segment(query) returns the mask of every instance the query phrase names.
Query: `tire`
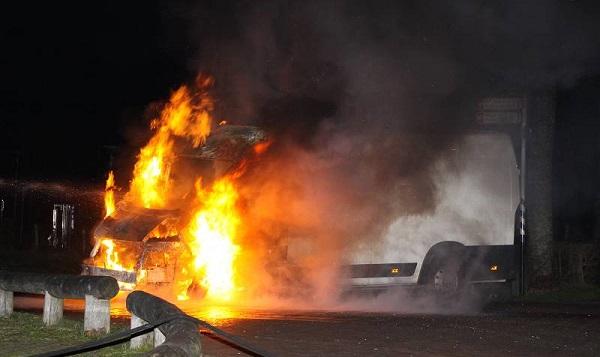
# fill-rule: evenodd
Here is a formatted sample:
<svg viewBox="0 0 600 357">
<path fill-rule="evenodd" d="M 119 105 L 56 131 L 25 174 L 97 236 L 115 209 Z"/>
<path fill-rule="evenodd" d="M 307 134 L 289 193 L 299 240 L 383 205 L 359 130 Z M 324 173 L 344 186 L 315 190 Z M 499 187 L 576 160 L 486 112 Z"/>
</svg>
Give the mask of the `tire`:
<svg viewBox="0 0 600 357">
<path fill-rule="evenodd" d="M 439 263 L 433 271 L 433 277 L 431 283 L 433 289 L 438 295 L 449 296 L 456 295 L 462 288 L 464 281 L 461 271 L 460 264 L 454 260 L 450 260 Z"/>
<path fill-rule="evenodd" d="M 460 310 L 465 300 L 465 285 L 465 279 L 461 261 L 457 259 L 449 259 L 436 262 L 431 268 L 431 276 L 426 284 L 426 288 L 428 299 L 427 299 L 429 306 L 437 312 L 446 313 L 452 311 L 452 312 Z"/>
</svg>

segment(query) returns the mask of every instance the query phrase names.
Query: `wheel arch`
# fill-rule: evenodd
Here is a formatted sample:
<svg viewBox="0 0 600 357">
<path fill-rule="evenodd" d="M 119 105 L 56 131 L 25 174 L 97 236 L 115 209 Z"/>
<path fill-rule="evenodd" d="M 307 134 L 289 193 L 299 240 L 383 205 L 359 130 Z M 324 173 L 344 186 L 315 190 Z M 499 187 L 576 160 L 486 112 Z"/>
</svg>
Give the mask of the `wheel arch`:
<svg viewBox="0 0 600 357">
<path fill-rule="evenodd" d="M 426 284 L 429 279 L 433 277 L 436 262 L 437 263 L 449 259 L 458 259 L 462 265 L 464 259 L 465 247 L 463 244 L 455 241 L 443 241 L 431 246 L 422 262 L 417 281 L 418 284 Z"/>
</svg>

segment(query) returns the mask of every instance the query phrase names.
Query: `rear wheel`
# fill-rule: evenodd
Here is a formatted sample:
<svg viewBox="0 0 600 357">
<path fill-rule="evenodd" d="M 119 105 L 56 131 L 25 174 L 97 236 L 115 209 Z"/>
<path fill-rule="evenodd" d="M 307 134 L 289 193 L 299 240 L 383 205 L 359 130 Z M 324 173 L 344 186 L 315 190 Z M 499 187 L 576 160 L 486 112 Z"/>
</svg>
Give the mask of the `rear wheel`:
<svg viewBox="0 0 600 357">
<path fill-rule="evenodd" d="M 453 309 L 462 302 L 466 284 L 464 257 L 464 247 L 456 245 L 439 247 L 430 254 L 424 263 L 421 284 L 425 285 L 425 290 L 430 297 L 432 302 L 436 308 L 447 309 Z"/>
<path fill-rule="evenodd" d="M 426 301 L 430 302 L 432 308 L 442 311 L 454 311 L 462 306 L 465 298 L 465 280 L 460 261 L 454 260 L 447 260 L 436 263 L 432 270 L 432 276 L 426 285 L 429 297 Z"/>
<path fill-rule="evenodd" d="M 458 293 L 463 284 L 464 279 L 461 274 L 460 265 L 454 261 L 446 261 L 438 265 L 434 270 L 434 274 L 431 283 L 433 289 L 437 294 L 446 295 L 452 295 Z"/>
</svg>

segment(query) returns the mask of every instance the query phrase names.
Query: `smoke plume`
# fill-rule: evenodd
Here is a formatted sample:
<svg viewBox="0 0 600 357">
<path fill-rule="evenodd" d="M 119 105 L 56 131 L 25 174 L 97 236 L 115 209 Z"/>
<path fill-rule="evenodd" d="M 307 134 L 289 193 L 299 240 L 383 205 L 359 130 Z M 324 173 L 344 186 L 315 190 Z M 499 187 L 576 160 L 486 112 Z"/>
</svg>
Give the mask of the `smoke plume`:
<svg viewBox="0 0 600 357">
<path fill-rule="evenodd" d="M 278 237 L 298 236 L 311 244 L 314 253 L 298 264 L 309 272 L 301 279 L 309 286 L 332 286 L 349 250 L 358 244 L 375 243 L 390 234 L 390 223 L 397 232 L 400 217 L 422 217 L 434 213 L 446 191 L 435 165 L 466 134 L 474 119 L 473 111 L 478 97 L 572 83 L 574 79 L 598 69 L 599 46 L 593 15 L 599 11 L 584 0 L 549 4 L 529 1 L 487 2 L 466 0 L 443 3 L 432 1 L 400 2 L 395 1 L 213 2 L 187 6 L 166 6 L 164 12 L 167 23 L 182 22 L 187 24 L 192 45 L 197 46 L 197 56 L 189 63 L 193 70 L 207 70 L 216 77 L 216 115 L 232 123 L 258 125 L 268 130 L 273 140 L 270 152 L 245 175 L 243 193 L 248 201 L 247 214 L 255 224 L 248 227 L 257 251 L 256 260 L 264 261 L 277 254 Z M 296 274 L 282 270 L 279 278 L 297 283 Z"/>
</svg>

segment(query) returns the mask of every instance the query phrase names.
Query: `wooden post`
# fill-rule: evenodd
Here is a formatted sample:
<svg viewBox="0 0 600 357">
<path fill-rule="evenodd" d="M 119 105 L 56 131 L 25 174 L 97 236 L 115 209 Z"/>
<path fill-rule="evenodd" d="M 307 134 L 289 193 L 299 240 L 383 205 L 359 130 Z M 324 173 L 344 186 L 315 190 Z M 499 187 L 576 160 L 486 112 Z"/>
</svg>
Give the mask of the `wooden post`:
<svg viewBox="0 0 600 357">
<path fill-rule="evenodd" d="M 13 292 L 11 291 L 7 291 L 0 289 L 0 317 L 7 317 L 11 315 L 13 311 Z"/>
<path fill-rule="evenodd" d="M 46 326 L 56 325 L 62 319 L 63 315 L 64 300 L 51 295 L 46 291 L 45 293 L 43 315 L 43 321 Z"/>
<path fill-rule="evenodd" d="M 159 328 L 155 328 L 154 331 L 154 347 L 156 347 L 164 343 L 166 338 L 164 334 L 161 332 Z"/>
<path fill-rule="evenodd" d="M 141 348 L 145 346 L 152 346 L 154 342 L 154 332 L 149 332 L 149 333 L 132 338 L 130 342 L 130 349 L 137 349 Z M 133 314 L 131 316 L 131 329 L 147 324 L 146 321 Z"/>
<path fill-rule="evenodd" d="M 84 326 L 84 334 L 89 335 L 93 335 L 106 334 L 110 332 L 110 300 L 105 300 L 99 299 L 91 295 L 86 294 L 85 297 Z"/>
</svg>

